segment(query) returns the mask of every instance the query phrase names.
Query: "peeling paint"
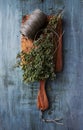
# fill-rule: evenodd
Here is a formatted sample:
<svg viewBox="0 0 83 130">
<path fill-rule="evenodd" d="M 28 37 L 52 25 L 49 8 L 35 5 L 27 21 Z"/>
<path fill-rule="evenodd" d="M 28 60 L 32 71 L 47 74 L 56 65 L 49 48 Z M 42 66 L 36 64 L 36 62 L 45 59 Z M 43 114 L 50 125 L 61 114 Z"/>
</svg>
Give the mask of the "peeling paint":
<svg viewBox="0 0 83 130">
<path fill-rule="evenodd" d="M 83 67 L 83 31 L 83 12 L 82 14 L 83 10 L 82 0 L 52 0 L 45 0 L 42 2 L 39 0 L 34 1 L 32 0 L 13 0 L 15 1 L 7 0 L 0 0 L 0 130 L 56 130 L 71 130 L 83 130 L 83 75 L 83 71 L 82 73 Z M 65 6 L 64 12 L 64 16 L 63 18 L 65 22 L 63 25 L 63 30 L 64 28 L 65 32 L 63 36 L 63 41 L 64 67 L 62 72 L 58 74 L 55 81 L 49 81 L 47 82 L 47 86 L 46 88 L 50 104 L 50 108 L 46 111 L 44 112 L 44 116 L 47 118 L 63 117 L 64 125 L 65 126 L 56 126 L 58 125 L 48 123 L 48 124 L 41 122 L 39 111 L 36 106 L 38 89 L 39 89 L 39 84 L 38 82 L 31 84 L 27 84 L 27 85 L 22 82 L 22 73 L 20 69 L 12 70 L 12 67 L 15 63 L 16 56 L 20 49 L 20 34 L 19 29 L 20 31 L 21 21 L 22 15 L 29 13 L 31 13 L 35 8 L 39 8 L 49 15 L 51 12 L 52 8 L 55 14 L 56 10 L 57 9 L 61 9 Z"/>
</svg>

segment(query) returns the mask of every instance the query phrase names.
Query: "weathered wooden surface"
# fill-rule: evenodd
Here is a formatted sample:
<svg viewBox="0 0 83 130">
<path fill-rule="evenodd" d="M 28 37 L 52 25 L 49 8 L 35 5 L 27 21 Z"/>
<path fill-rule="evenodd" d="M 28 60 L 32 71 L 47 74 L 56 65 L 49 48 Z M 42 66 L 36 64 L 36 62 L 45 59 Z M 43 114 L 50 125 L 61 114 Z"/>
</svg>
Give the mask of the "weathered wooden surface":
<svg viewBox="0 0 83 130">
<path fill-rule="evenodd" d="M 0 0 L 0 130 L 83 130 L 83 0 L 45 0 L 42 4 L 41 0 Z M 38 83 L 36 83 L 29 85 L 25 85 L 22 81 L 22 72 L 18 69 L 13 70 L 13 64 L 14 66 L 15 62 L 16 55 L 20 49 L 20 25 L 22 16 L 25 14 L 31 13 L 35 8 L 39 8 L 41 9 L 48 14 L 55 13 L 56 9 L 60 9 L 64 8 L 63 26 L 63 30 L 65 31 L 63 38 L 63 44 L 64 68 L 62 73 L 58 74 L 57 75 L 57 79 L 54 81 L 48 81 L 47 90 L 50 102 L 51 103 L 50 108 L 47 112 L 43 113 L 46 118 L 51 118 L 62 117 L 64 125 L 62 126 L 51 123 L 47 123 L 41 122 L 40 118 L 40 114 L 36 107 L 36 101 L 38 89 L 39 88 Z"/>
</svg>

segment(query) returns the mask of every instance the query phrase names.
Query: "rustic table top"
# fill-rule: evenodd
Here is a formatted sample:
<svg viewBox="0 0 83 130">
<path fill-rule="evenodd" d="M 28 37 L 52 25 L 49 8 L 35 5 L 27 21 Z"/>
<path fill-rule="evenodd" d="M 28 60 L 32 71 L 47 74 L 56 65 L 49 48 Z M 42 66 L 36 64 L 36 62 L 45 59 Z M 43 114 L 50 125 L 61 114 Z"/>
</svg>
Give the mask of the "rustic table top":
<svg viewBox="0 0 83 130">
<path fill-rule="evenodd" d="M 83 17 L 83 0 L 43 0 L 43 2 L 40 0 L 4 0 L 0 0 L 0 130 L 56 130 L 83 130 L 83 71 Z M 57 77 L 55 81 L 48 81 L 47 84 L 47 91 L 50 102 L 50 109 L 44 113 L 44 117 L 49 119 L 54 118 L 58 118 L 62 117 L 64 125 L 57 125 L 53 123 L 46 123 L 41 121 L 40 117 L 40 113 L 36 106 L 37 94 L 39 86 L 39 83 L 29 84 L 27 85 L 22 82 L 22 73 L 20 69 L 13 69 L 13 67 L 16 61 L 16 56 L 18 52 L 19 50 L 20 52 L 20 30 L 21 20 L 23 15 L 31 13 L 35 8 L 39 8 L 48 14 L 52 14 L 56 12 L 56 10 L 63 9 L 64 7 L 63 20 L 63 28 L 64 32 L 63 39 L 63 49 L 64 65 L 63 70 L 61 73 L 57 74 Z"/>
</svg>

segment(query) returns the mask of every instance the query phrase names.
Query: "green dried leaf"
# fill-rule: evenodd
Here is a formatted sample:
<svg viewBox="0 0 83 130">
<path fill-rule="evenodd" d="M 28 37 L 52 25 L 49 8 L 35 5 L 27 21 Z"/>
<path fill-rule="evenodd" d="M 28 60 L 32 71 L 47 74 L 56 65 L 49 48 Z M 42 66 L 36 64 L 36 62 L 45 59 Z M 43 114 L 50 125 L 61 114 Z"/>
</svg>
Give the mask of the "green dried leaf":
<svg viewBox="0 0 83 130">
<path fill-rule="evenodd" d="M 17 59 L 21 59 L 19 61 L 19 68 L 21 65 L 21 67 L 23 71 L 23 79 L 26 83 L 31 82 L 38 81 L 42 79 L 48 79 L 46 78 L 54 79 L 56 76 L 54 72 L 54 68 L 53 55 L 55 51 L 55 46 L 57 46 L 57 40 L 56 42 L 54 38 L 56 31 L 55 33 L 57 25 L 57 24 L 60 17 L 60 15 L 58 18 L 58 14 L 57 16 L 54 16 L 50 19 L 48 24 L 46 28 L 43 30 L 41 35 L 40 36 L 37 40 L 34 40 L 34 46 L 36 46 L 36 50 L 35 48 L 31 50 L 32 51 L 28 54 L 27 54 L 23 52 L 21 52 L 17 55 Z M 26 64 L 22 64 L 22 61 L 21 56 L 23 56 L 26 62 Z"/>
</svg>

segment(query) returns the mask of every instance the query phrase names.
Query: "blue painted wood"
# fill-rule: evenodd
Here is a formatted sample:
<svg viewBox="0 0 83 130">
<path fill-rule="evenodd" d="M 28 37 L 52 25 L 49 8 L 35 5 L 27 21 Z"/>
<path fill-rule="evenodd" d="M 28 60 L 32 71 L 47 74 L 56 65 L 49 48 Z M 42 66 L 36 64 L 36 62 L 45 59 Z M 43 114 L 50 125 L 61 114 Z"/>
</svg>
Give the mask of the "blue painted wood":
<svg viewBox="0 0 83 130">
<path fill-rule="evenodd" d="M 17 0 L 12 1 L 10 0 L 0 0 L 0 130 L 56 130 L 83 130 L 83 71 L 83 43 L 82 45 L 83 39 L 83 4 L 83 0 L 44 0 L 43 4 L 40 0 Z M 43 113 L 46 118 L 51 118 L 62 117 L 64 125 L 62 126 L 51 123 L 46 123 L 42 122 L 41 123 L 39 110 L 36 107 L 36 102 L 37 94 L 39 86 L 39 83 L 29 84 L 27 85 L 22 82 L 22 73 L 20 69 L 13 69 L 13 65 L 15 64 L 16 60 L 16 55 L 20 49 L 20 31 L 19 33 L 22 16 L 26 14 L 31 13 L 35 8 L 39 8 L 41 9 L 48 14 L 55 13 L 57 9 L 61 9 L 64 8 L 63 25 L 63 29 L 65 32 L 63 38 L 63 46 L 64 66 L 63 70 L 64 71 L 59 74 L 57 74 L 57 77 L 55 81 L 48 81 L 47 85 L 47 89 L 48 95 L 50 102 L 50 108 L 47 112 Z"/>
</svg>

